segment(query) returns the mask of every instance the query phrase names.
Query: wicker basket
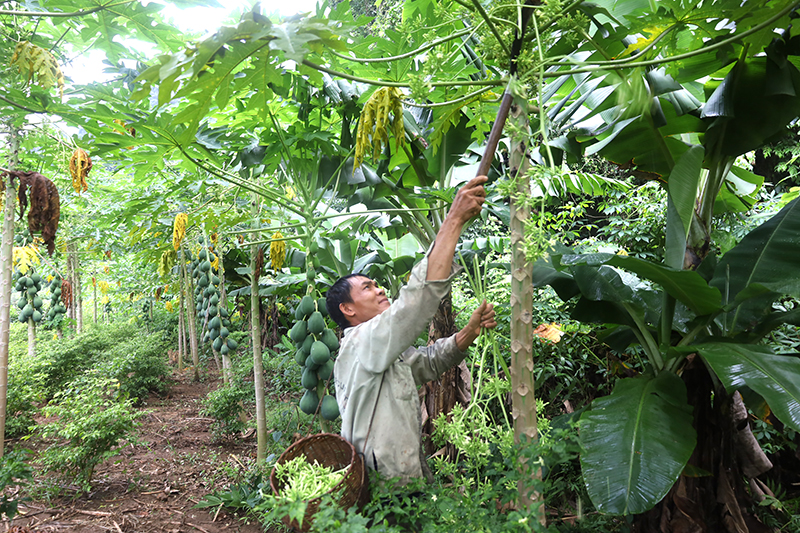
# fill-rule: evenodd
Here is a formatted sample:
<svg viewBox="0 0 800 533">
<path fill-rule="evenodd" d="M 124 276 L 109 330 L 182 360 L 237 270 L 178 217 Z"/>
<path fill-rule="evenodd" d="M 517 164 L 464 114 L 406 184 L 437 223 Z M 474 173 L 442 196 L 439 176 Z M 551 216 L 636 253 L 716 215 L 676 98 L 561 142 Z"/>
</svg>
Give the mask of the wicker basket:
<svg viewBox="0 0 800 533">
<path fill-rule="evenodd" d="M 361 507 L 368 496 L 367 481 L 363 460 L 350 443 L 339 435 L 327 433 L 313 435 L 300 439 L 288 448 L 278 459 L 277 464 L 282 464 L 302 455 L 310 462 L 317 461 L 321 466 L 332 467 L 337 470 L 350 466 L 344 477 L 329 493 L 339 494 L 337 498 L 339 506 L 343 509 L 347 509 L 357 504 Z M 309 530 L 314 517 L 318 509 L 321 498 L 317 498 L 308 502 L 304 519 L 301 527 L 297 522 L 285 516 L 283 520 L 286 525 L 296 530 L 304 532 Z M 270 476 L 270 485 L 274 495 L 279 495 L 284 485 L 276 480 L 276 472 L 274 467 Z"/>
</svg>

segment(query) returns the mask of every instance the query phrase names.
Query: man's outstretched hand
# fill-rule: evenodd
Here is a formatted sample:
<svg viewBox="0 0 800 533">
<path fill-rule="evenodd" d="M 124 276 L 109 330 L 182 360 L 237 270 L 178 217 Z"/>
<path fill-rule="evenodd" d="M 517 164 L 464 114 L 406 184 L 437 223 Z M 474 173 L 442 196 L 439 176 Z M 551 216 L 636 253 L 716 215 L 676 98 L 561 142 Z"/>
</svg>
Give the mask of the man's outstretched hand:
<svg viewBox="0 0 800 533">
<path fill-rule="evenodd" d="M 456 335 L 456 342 L 460 350 L 464 351 L 471 345 L 481 332 L 482 328 L 492 329 L 496 327 L 495 312 L 493 305 L 484 301 L 473 312 L 467 325 L 460 331 Z"/>
<path fill-rule="evenodd" d="M 464 225 L 472 218 L 480 213 L 486 194 L 483 185 L 487 180 L 487 176 L 479 176 L 469 181 L 459 189 L 449 211 L 438 232 L 433 249 L 430 253 L 429 258 L 427 276 L 428 281 L 445 279 L 449 276 L 457 242 L 459 238 Z"/>
<path fill-rule="evenodd" d="M 486 193 L 483 186 L 487 181 L 487 176 L 478 176 L 469 181 L 459 189 L 448 213 L 448 217 L 454 217 L 454 221 L 463 226 L 468 221 L 479 214 L 486 197 Z"/>
</svg>

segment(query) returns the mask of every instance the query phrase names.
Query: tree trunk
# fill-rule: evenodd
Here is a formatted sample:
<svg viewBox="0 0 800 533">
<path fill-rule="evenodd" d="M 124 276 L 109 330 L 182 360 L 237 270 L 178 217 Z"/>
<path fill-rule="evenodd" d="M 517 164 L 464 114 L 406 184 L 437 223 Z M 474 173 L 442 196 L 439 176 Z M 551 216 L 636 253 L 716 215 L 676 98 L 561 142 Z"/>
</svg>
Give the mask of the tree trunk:
<svg viewBox="0 0 800 533">
<path fill-rule="evenodd" d="M 434 432 L 433 420 L 443 414 L 448 415 L 459 401 L 465 406 L 469 401 L 469 372 L 464 361 L 457 366 L 447 370 L 438 380 L 425 383 L 420 390 L 420 395 L 422 414 L 422 434 L 426 455 L 431 455 L 437 451 L 430 437 Z M 434 343 L 437 339 L 448 337 L 456 332 L 455 319 L 453 314 L 451 292 L 443 298 L 432 321 L 429 331 L 429 345 Z M 444 451 L 449 456 L 454 456 L 456 450 L 449 444 Z"/>
<path fill-rule="evenodd" d="M 180 265 L 178 273 L 179 279 L 179 318 L 178 333 L 179 337 L 178 342 L 178 358 L 177 363 L 178 371 L 182 371 L 184 359 L 186 352 L 185 311 L 185 306 L 184 293 L 185 289 L 184 278 L 184 265 L 183 252 L 181 249 L 179 256 Z"/>
<path fill-rule="evenodd" d="M 93 320 L 94 324 L 97 324 L 98 313 L 97 300 L 97 286 L 96 275 L 93 275 L 92 279 L 93 283 Z"/>
<path fill-rule="evenodd" d="M 16 201 L 16 192 L 14 184 L 10 177 L 4 175 L 5 192 L 3 214 L 3 229 L 0 244 L 0 458 L 4 452 L 4 439 L 6 419 L 8 376 L 11 292 L 12 262 L 14 227 L 14 220 Z M 19 162 L 19 131 L 10 125 L 9 143 L 10 147 L 9 167 L 14 170 Z"/>
<path fill-rule="evenodd" d="M 219 267 L 218 271 L 220 280 L 219 288 L 220 290 L 220 295 L 219 308 L 227 308 L 225 285 L 225 277 L 222 254 L 220 250 L 219 255 Z M 232 379 L 233 372 L 231 359 L 229 354 L 221 354 L 222 361 L 223 379 L 225 384 L 230 384 Z"/>
<path fill-rule="evenodd" d="M 36 353 L 36 325 L 32 318 L 28 318 L 27 323 L 28 352 L 28 357 L 34 357 Z"/>
<path fill-rule="evenodd" d="M 510 209 L 511 257 L 511 292 L 510 296 L 511 314 L 510 348 L 511 352 L 512 415 L 516 443 L 524 438 L 531 442 L 538 439 L 533 352 L 533 335 L 532 314 L 533 296 L 532 271 L 524 250 L 524 227 L 531 214 L 530 208 L 524 202 L 518 206 L 512 197 Z M 512 149 L 509 173 L 512 180 L 516 180 L 518 193 L 523 199 L 530 196 L 529 180 L 526 175 L 529 165 L 527 141 L 529 137 L 529 123 L 525 110 L 515 102 L 510 108 L 510 119 L 514 124 L 511 142 Z M 520 507 L 529 508 L 536 505 L 540 523 L 544 523 L 544 510 L 539 493 L 526 483 L 524 477 L 518 484 Z M 531 465 L 533 479 L 541 479 L 541 469 Z"/>
<path fill-rule="evenodd" d="M 83 331 L 83 320 L 82 295 L 80 261 L 75 244 L 73 244 L 72 254 L 73 256 L 74 281 L 73 290 L 73 303 L 75 311 L 76 325 L 76 331 L 79 336 Z"/>
<path fill-rule="evenodd" d="M 181 250 L 181 262 L 184 274 L 187 306 L 186 322 L 188 326 L 189 338 L 189 343 L 191 351 L 193 366 L 193 380 L 198 382 L 200 378 L 199 369 L 199 358 L 198 341 L 196 329 L 195 310 L 196 308 L 191 277 L 187 273 L 185 261 L 183 259 L 183 250 Z"/>
<path fill-rule="evenodd" d="M 251 324 L 251 341 L 253 352 L 254 384 L 256 409 L 257 433 L 257 463 L 262 465 L 266 457 L 266 422 L 265 399 L 265 387 L 261 346 L 260 301 L 258 286 L 258 280 L 255 275 L 256 269 L 256 257 L 258 253 L 258 245 L 252 245 L 250 262 L 251 282 L 251 310 L 250 314 Z M 258 217 L 259 211 L 259 197 L 254 192 L 251 197 L 251 215 L 253 220 L 252 225 L 254 229 L 259 227 Z M 254 241 L 258 241 L 258 232 L 251 236 Z"/>
</svg>

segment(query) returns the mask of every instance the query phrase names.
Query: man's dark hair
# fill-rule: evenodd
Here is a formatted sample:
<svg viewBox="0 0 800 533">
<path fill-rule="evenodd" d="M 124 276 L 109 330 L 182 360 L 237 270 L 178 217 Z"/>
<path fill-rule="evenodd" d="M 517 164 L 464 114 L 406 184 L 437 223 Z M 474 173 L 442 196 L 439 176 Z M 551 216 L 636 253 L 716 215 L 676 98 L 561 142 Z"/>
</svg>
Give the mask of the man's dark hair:
<svg viewBox="0 0 800 533">
<path fill-rule="evenodd" d="M 369 279 L 369 277 L 359 273 L 353 273 L 342 277 L 334 283 L 332 287 L 326 292 L 326 305 L 330 316 L 343 330 L 352 326 L 342 312 L 340 308 L 340 304 L 345 303 L 352 303 L 352 299 L 350 295 L 351 288 L 350 279 L 356 277 L 361 277 Z"/>
</svg>

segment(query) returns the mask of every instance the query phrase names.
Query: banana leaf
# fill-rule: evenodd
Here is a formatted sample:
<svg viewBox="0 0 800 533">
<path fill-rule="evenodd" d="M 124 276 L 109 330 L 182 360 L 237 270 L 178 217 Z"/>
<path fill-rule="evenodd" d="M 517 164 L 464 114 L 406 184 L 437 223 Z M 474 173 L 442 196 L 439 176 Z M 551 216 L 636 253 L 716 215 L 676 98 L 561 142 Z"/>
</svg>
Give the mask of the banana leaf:
<svg viewBox="0 0 800 533">
<path fill-rule="evenodd" d="M 763 397 L 779 420 L 796 431 L 800 431 L 800 359 L 799 354 L 775 355 L 768 347 L 752 345 L 727 343 L 707 343 L 691 346 L 691 350 L 698 352 L 714 371 L 729 393 L 745 385 Z"/>
<path fill-rule="evenodd" d="M 663 498 L 678 478 L 696 445 L 696 433 L 692 425 L 692 408 L 688 405 L 685 385 L 678 376 L 670 372 L 662 372 L 656 377 L 644 375 L 619 381 L 611 395 L 594 401 L 592 408 L 581 417 L 580 436 L 584 451 L 581 455 L 582 472 L 590 498 L 600 512 L 617 514 L 635 514 L 647 511 Z"/>
</svg>

